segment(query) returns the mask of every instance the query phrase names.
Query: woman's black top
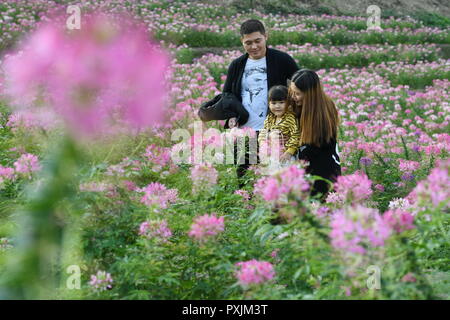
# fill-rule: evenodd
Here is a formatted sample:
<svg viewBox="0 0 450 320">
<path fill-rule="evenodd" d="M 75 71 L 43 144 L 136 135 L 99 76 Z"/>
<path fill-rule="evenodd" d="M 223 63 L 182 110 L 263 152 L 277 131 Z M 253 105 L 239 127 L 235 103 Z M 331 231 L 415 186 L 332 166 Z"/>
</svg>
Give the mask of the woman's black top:
<svg viewBox="0 0 450 320">
<path fill-rule="evenodd" d="M 332 139 L 329 143 L 320 145 L 321 147 L 314 146 L 307 144 L 300 146 L 297 155 L 299 160 L 305 160 L 309 162 L 306 172 L 312 175 L 316 175 L 329 180 L 335 183 L 337 176 L 341 175 L 341 168 L 338 148 L 336 140 Z M 315 181 L 312 192 L 312 196 L 318 192 L 325 194 L 328 190 L 328 184 L 323 181 Z"/>
</svg>

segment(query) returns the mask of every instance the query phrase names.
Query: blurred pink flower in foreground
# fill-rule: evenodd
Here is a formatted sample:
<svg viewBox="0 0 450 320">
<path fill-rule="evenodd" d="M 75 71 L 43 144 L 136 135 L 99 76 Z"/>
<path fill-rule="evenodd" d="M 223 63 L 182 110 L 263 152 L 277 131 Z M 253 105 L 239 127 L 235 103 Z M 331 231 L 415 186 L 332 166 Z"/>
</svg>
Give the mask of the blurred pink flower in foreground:
<svg viewBox="0 0 450 320">
<path fill-rule="evenodd" d="M 207 239 L 215 236 L 224 230 L 224 217 L 222 216 L 218 218 L 214 215 L 208 215 L 206 214 L 196 218 L 193 223 L 190 231 L 188 235 L 198 240 L 207 240 Z"/>
<path fill-rule="evenodd" d="M 449 186 L 450 182 L 450 159 L 438 160 L 436 167 L 432 169 L 430 173 L 426 179 L 419 182 L 407 197 L 408 201 L 414 206 L 418 206 L 421 203 L 431 206 L 437 207 L 442 204 L 444 209 L 450 207 L 450 190 Z"/>
<path fill-rule="evenodd" d="M 35 107 L 43 104 L 51 106 L 66 122 L 72 133 L 78 137 L 91 136 L 101 133 L 110 128 L 112 123 L 123 121 L 131 127 L 141 128 L 162 120 L 165 95 L 164 74 L 169 62 L 168 57 L 148 40 L 148 36 L 144 28 L 125 16 L 115 19 L 109 19 L 106 15 L 96 14 L 85 18 L 82 29 L 68 32 L 61 26 L 49 23 L 41 26 L 28 40 L 18 53 L 5 58 L 6 94 L 10 96 L 15 104 Z"/>
<path fill-rule="evenodd" d="M 400 233 L 407 230 L 415 228 L 414 227 L 414 216 L 410 213 L 400 209 L 393 209 L 395 210 L 390 210 L 386 211 L 383 215 L 383 220 L 393 229 L 397 232 Z"/>
<path fill-rule="evenodd" d="M 258 261 L 254 259 L 244 262 L 239 262 L 234 264 L 241 269 L 235 274 L 240 284 L 244 287 L 253 284 L 259 284 L 270 280 L 274 278 L 275 272 L 271 263 L 264 261 Z"/>
<path fill-rule="evenodd" d="M 368 248 L 382 246 L 384 246 L 385 242 L 391 235 L 391 226 L 382 218 L 377 209 L 368 208 L 358 205 L 354 207 L 350 206 L 338 211 L 333 215 L 331 223 L 331 231 L 330 236 L 333 247 L 346 253 L 366 254 Z"/>
<path fill-rule="evenodd" d="M 351 203 L 358 203 L 370 197 L 372 193 L 371 186 L 372 182 L 371 181 L 364 172 L 358 172 L 348 175 L 339 176 L 335 184 L 335 189 L 337 194 L 341 196 L 341 198 L 346 200 Z"/>
</svg>

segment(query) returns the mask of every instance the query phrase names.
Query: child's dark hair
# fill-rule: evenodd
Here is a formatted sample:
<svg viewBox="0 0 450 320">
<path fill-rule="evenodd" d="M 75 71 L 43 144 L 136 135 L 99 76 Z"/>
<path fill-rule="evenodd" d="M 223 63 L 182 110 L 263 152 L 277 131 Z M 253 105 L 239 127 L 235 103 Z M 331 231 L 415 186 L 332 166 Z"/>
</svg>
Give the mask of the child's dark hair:
<svg viewBox="0 0 450 320">
<path fill-rule="evenodd" d="M 281 85 L 277 85 L 271 87 L 268 93 L 268 101 L 286 101 L 288 98 L 288 88 L 285 86 Z"/>
<path fill-rule="evenodd" d="M 248 20 L 243 23 L 242 24 L 240 28 L 240 34 L 242 38 L 246 34 L 250 34 L 254 32 L 259 32 L 264 35 L 265 35 L 265 28 L 262 22 L 258 20 L 254 19 L 249 19 L 251 20 Z"/>
</svg>

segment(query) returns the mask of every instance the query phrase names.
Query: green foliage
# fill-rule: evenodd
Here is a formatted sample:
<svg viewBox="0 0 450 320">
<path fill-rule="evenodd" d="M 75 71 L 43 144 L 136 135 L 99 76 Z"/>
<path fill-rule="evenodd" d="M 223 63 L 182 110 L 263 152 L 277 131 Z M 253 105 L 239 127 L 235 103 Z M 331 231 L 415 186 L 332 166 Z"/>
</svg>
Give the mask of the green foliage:
<svg viewBox="0 0 450 320">
<path fill-rule="evenodd" d="M 199 57 L 200 55 L 193 50 L 189 48 L 182 48 L 184 49 L 177 50 L 176 55 L 177 62 L 181 64 L 191 64 L 195 58 Z"/>
<path fill-rule="evenodd" d="M 313 12 L 316 14 L 321 15 L 325 14 L 329 15 L 333 14 L 333 10 L 331 8 L 324 6 L 318 6 L 313 8 Z"/>
<path fill-rule="evenodd" d="M 412 14 L 412 17 L 422 22 L 426 26 L 442 28 L 449 27 L 450 25 L 450 18 L 433 12 L 419 11 Z"/>
<path fill-rule="evenodd" d="M 450 34 L 419 33 L 414 35 L 400 32 L 370 32 L 356 33 L 342 29 L 331 32 L 325 32 L 321 33 L 310 31 L 292 32 L 280 31 L 276 30 L 270 31 L 270 43 L 274 45 L 290 43 L 299 45 L 307 43 L 314 45 L 322 44 L 335 45 L 347 45 L 356 43 L 365 44 L 389 44 L 393 45 L 402 44 L 420 44 L 429 43 L 450 44 Z M 207 31 L 200 31 L 189 29 L 181 33 L 169 32 L 159 32 L 155 35 L 158 40 L 164 40 L 173 43 L 177 45 L 186 44 L 190 47 L 221 47 L 226 48 L 240 46 L 239 35 L 237 32 L 229 31 L 218 33 Z"/>
</svg>

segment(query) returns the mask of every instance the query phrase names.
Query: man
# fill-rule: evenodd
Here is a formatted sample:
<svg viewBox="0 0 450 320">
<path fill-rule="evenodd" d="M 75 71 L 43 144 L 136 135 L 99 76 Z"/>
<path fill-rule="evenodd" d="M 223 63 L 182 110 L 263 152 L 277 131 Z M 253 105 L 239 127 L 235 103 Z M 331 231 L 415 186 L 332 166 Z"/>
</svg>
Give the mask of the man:
<svg viewBox="0 0 450 320">
<path fill-rule="evenodd" d="M 246 53 L 232 61 L 228 69 L 227 76 L 223 91 L 233 93 L 242 103 L 249 114 L 247 123 L 239 123 L 238 119 L 234 118 L 228 119 L 225 124 L 225 128 L 232 128 L 236 126 L 240 128 L 249 127 L 256 131 L 256 139 L 259 132 L 263 127 L 268 110 L 268 103 L 267 94 L 269 89 L 275 85 L 287 85 L 287 81 L 299 68 L 294 59 L 286 53 L 272 48 L 268 48 L 266 44 L 268 37 L 263 24 L 258 20 L 251 19 L 244 22 L 240 27 L 241 42 Z M 239 179 L 243 176 L 249 166 L 248 152 L 245 157 L 245 163 L 238 166 L 237 171 L 237 175 Z M 243 187 L 242 182 L 239 187 Z"/>
</svg>

